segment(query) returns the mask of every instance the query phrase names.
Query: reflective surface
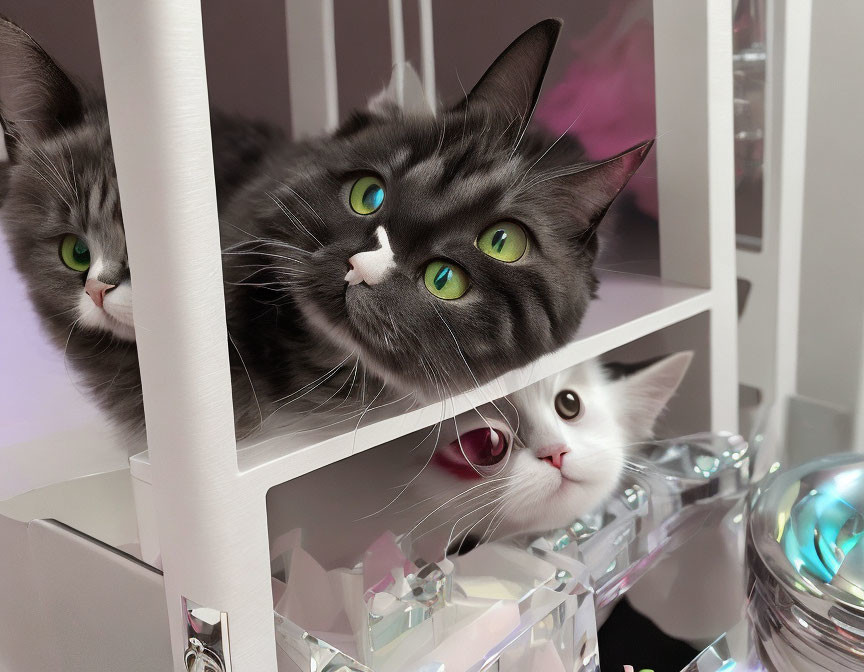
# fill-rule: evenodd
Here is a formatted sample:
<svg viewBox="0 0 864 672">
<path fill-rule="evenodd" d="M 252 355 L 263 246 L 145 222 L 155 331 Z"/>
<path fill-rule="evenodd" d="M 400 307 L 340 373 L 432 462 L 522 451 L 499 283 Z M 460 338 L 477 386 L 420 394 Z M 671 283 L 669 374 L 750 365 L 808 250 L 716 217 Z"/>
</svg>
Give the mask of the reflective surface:
<svg viewBox="0 0 864 672">
<path fill-rule="evenodd" d="M 854 453 L 825 458 L 786 472 L 777 472 L 765 480 L 756 491 L 747 533 L 747 558 L 752 596 L 749 613 L 763 662 L 770 670 L 864 670 L 864 457 Z"/>
<path fill-rule="evenodd" d="M 228 632 L 228 618 L 227 613 L 211 608 L 201 606 L 184 597 L 181 602 L 186 621 L 187 647 L 184 653 L 184 665 L 189 672 L 231 672 L 231 665 Z"/>
</svg>

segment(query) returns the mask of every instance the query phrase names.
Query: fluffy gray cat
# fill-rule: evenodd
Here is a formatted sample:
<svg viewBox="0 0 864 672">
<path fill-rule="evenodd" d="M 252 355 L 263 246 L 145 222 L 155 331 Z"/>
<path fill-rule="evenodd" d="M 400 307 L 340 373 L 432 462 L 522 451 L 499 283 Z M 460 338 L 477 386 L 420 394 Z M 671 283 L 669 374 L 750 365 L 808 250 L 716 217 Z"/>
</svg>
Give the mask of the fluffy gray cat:
<svg viewBox="0 0 864 672">
<path fill-rule="evenodd" d="M 223 238 L 233 256 L 224 267 L 230 328 L 260 399 L 288 405 L 312 404 L 315 409 L 343 408 L 354 418 L 378 400 L 408 396 L 420 401 L 437 400 L 482 383 L 567 343 L 575 334 L 597 285 L 592 269 L 597 251 L 596 228 L 609 206 L 644 159 L 651 142 L 597 164 L 574 163 L 573 147 L 526 132 L 561 25 L 557 20 L 545 20 L 526 31 L 499 56 L 464 100 L 434 116 L 407 112 L 395 106 L 355 113 L 335 134 L 267 157 L 261 175 L 243 188 L 225 212 Z"/>
<path fill-rule="evenodd" d="M 420 401 L 438 399 L 488 380 L 563 345 L 574 336 L 597 284 L 592 268 L 597 251 L 596 229 L 606 210 L 644 159 L 651 142 L 603 162 L 588 164 L 576 161 L 572 145 L 526 131 L 561 24 L 549 19 L 524 32 L 498 58 L 462 102 L 433 116 L 407 113 L 392 106 L 354 114 L 334 135 L 304 143 L 287 143 L 272 131 L 213 115 L 213 131 L 237 436 L 247 436 L 279 409 L 327 412 L 355 419 L 373 405 L 409 395 Z M 2 216 L 17 268 L 46 327 L 102 408 L 130 432 L 144 428 L 132 315 L 131 287 L 108 126 L 102 101 L 81 91 L 29 36 L 11 22 L 0 22 L 0 105 L 11 163 Z"/>
<path fill-rule="evenodd" d="M 0 17 L 0 111 L 9 162 L 0 167 L 3 206 L 0 217 L 17 268 L 22 276 L 30 298 L 44 326 L 85 388 L 108 415 L 136 433 L 143 428 L 142 398 L 132 318 L 132 289 L 105 100 L 75 84 L 33 39 L 14 23 Z M 278 129 L 212 111 L 211 118 L 217 194 L 223 205 L 252 173 L 265 151 L 284 140 Z"/>
</svg>

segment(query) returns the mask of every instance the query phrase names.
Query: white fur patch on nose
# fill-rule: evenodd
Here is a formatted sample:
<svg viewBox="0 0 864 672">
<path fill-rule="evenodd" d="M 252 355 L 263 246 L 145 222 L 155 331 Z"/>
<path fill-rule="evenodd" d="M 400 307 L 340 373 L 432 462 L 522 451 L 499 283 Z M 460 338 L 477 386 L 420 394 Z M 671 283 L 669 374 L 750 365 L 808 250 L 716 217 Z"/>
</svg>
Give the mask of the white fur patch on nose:
<svg viewBox="0 0 864 672">
<path fill-rule="evenodd" d="M 345 277 L 345 281 L 351 285 L 355 285 L 364 282 L 369 285 L 374 285 L 382 282 L 385 278 L 395 267 L 394 255 L 389 243 L 388 237 L 384 228 L 380 226 L 375 230 L 380 245 L 379 249 L 358 253 L 349 258 L 348 262 L 351 267 Z"/>
</svg>

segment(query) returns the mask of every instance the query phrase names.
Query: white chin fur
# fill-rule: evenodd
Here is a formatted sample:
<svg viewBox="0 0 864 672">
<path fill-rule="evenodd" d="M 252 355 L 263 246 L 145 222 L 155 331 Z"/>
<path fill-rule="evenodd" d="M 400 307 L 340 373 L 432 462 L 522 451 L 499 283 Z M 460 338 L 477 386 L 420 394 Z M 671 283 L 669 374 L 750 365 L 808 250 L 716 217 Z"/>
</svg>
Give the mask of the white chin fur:
<svg viewBox="0 0 864 672">
<path fill-rule="evenodd" d="M 78 327 L 88 329 L 108 332 L 120 340 L 135 341 L 135 335 L 132 317 L 132 292 L 130 283 L 123 283 L 107 293 L 102 308 L 97 307 L 89 296 L 83 291 L 79 298 L 78 307 L 79 318 Z"/>
<path fill-rule="evenodd" d="M 519 473 L 523 477 L 509 489 L 508 496 L 516 504 L 511 506 L 506 521 L 499 531 L 505 534 L 538 531 L 564 527 L 599 504 L 610 494 L 618 480 L 622 461 L 620 452 L 612 450 L 602 456 L 592 457 L 592 469 L 580 468 L 577 474 L 572 474 L 579 482 L 563 478 L 562 474 L 534 456 L 533 451 L 523 450 L 514 456 L 509 473 Z"/>
</svg>

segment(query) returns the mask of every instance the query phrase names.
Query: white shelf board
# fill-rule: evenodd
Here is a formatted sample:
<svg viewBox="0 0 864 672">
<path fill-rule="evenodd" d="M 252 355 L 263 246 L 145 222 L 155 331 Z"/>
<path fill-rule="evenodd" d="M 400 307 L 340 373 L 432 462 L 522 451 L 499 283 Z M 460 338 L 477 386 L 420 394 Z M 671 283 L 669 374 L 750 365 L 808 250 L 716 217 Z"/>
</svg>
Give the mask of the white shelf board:
<svg viewBox="0 0 864 672">
<path fill-rule="evenodd" d="M 0 516 L 23 522 L 41 519 L 53 519 L 108 545 L 138 557 L 138 529 L 129 468 L 95 474 L 56 483 L 29 491 L 0 502 Z"/>
<path fill-rule="evenodd" d="M 366 415 L 358 428 L 356 419 L 322 429 L 302 429 L 261 436 L 241 443 L 238 448 L 238 466 L 243 479 L 251 479 L 258 488 L 264 490 L 383 443 L 431 426 L 440 421 L 525 387 L 557 372 L 710 309 L 712 296 L 709 290 L 682 285 L 653 277 L 600 270 L 599 296 L 591 305 L 575 341 L 527 366 L 508 373 L 481 387 L 442 402 L 436 402 L 420 408 L 391 405 Z M 143 454 L 133 458 L 133 475 L 145 481 L 150 482 L 148 457 Z"/>
</svg>

